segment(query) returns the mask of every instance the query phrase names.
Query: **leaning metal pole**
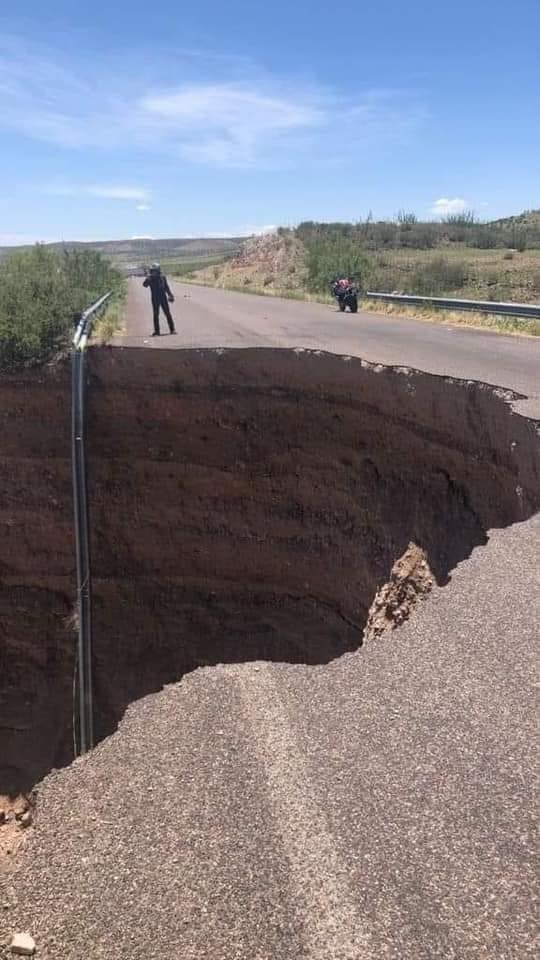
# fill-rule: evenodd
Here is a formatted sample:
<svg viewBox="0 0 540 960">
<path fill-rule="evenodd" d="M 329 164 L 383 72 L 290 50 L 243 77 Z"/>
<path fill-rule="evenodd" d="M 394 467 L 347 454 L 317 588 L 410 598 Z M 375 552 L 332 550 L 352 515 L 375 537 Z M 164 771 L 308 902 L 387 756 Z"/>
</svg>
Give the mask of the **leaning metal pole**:
<svg viewBox="0 0 540 960">
<path fill-rule="evenodd" d="M 92 659 L 91 600 L 91 577 L 87 491 L 86 482 L 85 443 L 84 377 L 84 351 L 76 348 L 72 353 L 72 460 L 77 582 L 78 643 L 77 652 L 78 682 L 79 752 L 86 753 L 93 745 Z"/>
<path fill-rule="evenodd" d="M 77 318 L 78 323 L 73 340 L 72 359 L 72 474 L 77 580 L 77 608 L 78 631 L 77 654 L 77 678 L 78 754 L 86 753 L 94 744 L 92 653 L 92 611 L 91 566 L 85 446 L 85 351 L 93 320 L 111 296 L 110 292 Z"/>
</svg>

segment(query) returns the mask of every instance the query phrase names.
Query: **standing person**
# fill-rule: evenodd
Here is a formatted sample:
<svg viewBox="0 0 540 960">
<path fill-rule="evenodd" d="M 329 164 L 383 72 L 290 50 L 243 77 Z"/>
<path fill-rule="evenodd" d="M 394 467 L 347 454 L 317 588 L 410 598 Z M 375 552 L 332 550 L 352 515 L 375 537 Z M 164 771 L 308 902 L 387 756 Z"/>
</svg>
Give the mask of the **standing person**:
<svg viewBox="0 0 540 960">
<path fill-rule="evenodd" d="M 153 312 L 154 331 L 152 336 L 160 336 L 159 314 L 161 308 L 166 316 L 170 333 L 175 335 L 176 331 L 173 318 L 168 304 L 174 302 L 174 297 L 168 283 L 166 276 L 162 274 L 160 265 L 156 263 L 151 266 L 149 273 L 143 283 L 143 287 L 150 287 Z"/>
</svg>

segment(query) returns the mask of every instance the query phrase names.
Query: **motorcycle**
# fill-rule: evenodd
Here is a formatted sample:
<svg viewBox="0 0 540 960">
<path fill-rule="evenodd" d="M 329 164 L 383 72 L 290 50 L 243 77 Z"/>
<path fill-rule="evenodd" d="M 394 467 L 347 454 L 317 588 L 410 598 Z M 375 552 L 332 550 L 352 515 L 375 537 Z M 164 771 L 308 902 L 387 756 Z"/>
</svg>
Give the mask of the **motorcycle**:
<svg viewBox="0 0 540 960">
<path fill-rule="evenodd" d="M 348 306 L 351 313 L 358 313 L 358 301 L 359 289 L 355 284 L 351 283 L 344 284 L 342 281 L 335 281 L 332 285 L 332 293 L 338 304 L 339 311 L 344 313 Z"/>
</svg>

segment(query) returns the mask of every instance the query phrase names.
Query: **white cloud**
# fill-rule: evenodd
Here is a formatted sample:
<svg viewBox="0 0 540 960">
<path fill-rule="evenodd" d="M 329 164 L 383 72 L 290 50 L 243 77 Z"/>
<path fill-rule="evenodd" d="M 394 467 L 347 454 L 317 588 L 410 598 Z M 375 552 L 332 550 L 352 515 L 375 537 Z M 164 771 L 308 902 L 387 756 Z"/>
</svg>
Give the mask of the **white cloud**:
<svg viewBox="0 0 540 960">
<path fill-rule="evenodd" d="M 139 103 L 140 123 L 160 131 L 161 138 L 187 159 L 220 167 L 253 165 L 260 162 L 287 165 L 303 156 L 324 157 L 326 162 L 335 162 L 335 154 L 327 152 L 328 137 L 333 137 L 336 113 L 348 132 L 348 146 L 379 146 L 389 140 L 402 138 L 423 119 L 423 113 L 411 99 L 392 91 L 366 91 L 353 98 L 345 98 L 330 90 L 306 88 L 298 84 L 256 78 L 244 83 L 194 84 L 145 95 Z"/>
<path fill-rule="evenodd" d="M 165 133 L 180 142 L 189 157 L 224 165 L 236 162 L 250 163 L 255 159 L 261 147 L 286 133 L 318 128 L 326 124 L 325 110 L 314 101 L 300 95 L 288 97 L 270 94 L 249 86 L 232 84 L 198 84 L 144 97 L 140 105 L 148 118 L 158 122 Z"/>
<path fill-rule="evenodd" d="M 151 208 L 149 204 L 143 203 L 139 203 L 141 204 L 137 204 L 136 209 L 141 212 L 146 212 L 150 211 Z"/>
<path fill-rule="evenodd" d="M 356 146 L 380 148 L 381 143 L 403 139 L 423 118 L 414 97 L 394 91 L 364 90 L 354 95 L 299 83 L 296 79 L 265 75 L 244 63 L 198 57 L 196 82 L 193 78 L 193 66 L 184 55 L 168 67 L 167 84 L 155 85 L 156 70 L 152 63 L 127 65 L 118 59 L 110 70 L 105 62 L 77 63 L 76 67 L 65 67 L 61 54 L 29 46 L 20 38 L 10 40 L 0 35 L 0 128 L 71 150 L 120 151 L 177 157 L 218 167 L 246 167 L 258 164 L 282 167 L 315 160 L 326 164 L 339 162 L 339 155 L 327 147 L 335 141 L 336 114 L 347 133 L 347 152 Z M 147 202 L 147 192 L 129 187 L 86 187 L 86 196 Z"/>
<path fill-rule="evenodd" d="M 45 192 L 54 196 L 77 197 L 85 196 L 102 199 L 124 201 L 144 201 L 149 197 L 149 192 L 145 189 L 140 187 L 120 184 L 112 185 L 87 185 L 61 184 L 59 185 L 52 185 L 46 188 Z M 144 204 L 143 209 L 149 209 Z"/>
<path fill-rule="evenodd" d="M 459 197 L 451 198 L 441 197 L 434 202 L 430 210 L 430 212 L 436 216 L 445 216 L 464 212 L 467 208 L 468 205 L 465 199 Z"/>
</svg>

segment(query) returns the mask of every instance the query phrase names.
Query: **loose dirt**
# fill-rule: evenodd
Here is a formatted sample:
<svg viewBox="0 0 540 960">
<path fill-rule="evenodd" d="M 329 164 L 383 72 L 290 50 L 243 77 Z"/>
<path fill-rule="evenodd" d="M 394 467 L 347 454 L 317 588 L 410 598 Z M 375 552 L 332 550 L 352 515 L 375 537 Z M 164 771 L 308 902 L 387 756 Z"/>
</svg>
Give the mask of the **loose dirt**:
<svg viewBox="0 0 540 960">
<path fill-rule="evenodd" d="M 368 614 L 368 619 L 364 632 L 364 640 L 370 640 L 378 637 L 387 630 L 400 626 L 410 615 L 418 600 L 426 599 L 434 584 L 434 576 L 429 566 L 427 553 L 412 542 L 403 555 L 396 562 L 391 571 L 389 581 L 378 590 Z"/>
<path fill-rule="evenodd" d="M 25 795 L 21 794 L 14 797 L 0 796 L 0 864 L 14 857 L 28 835 L 29 829 L 33 826 L 34 818 L 35 799 L 33 795 Z"/>
</svg>

